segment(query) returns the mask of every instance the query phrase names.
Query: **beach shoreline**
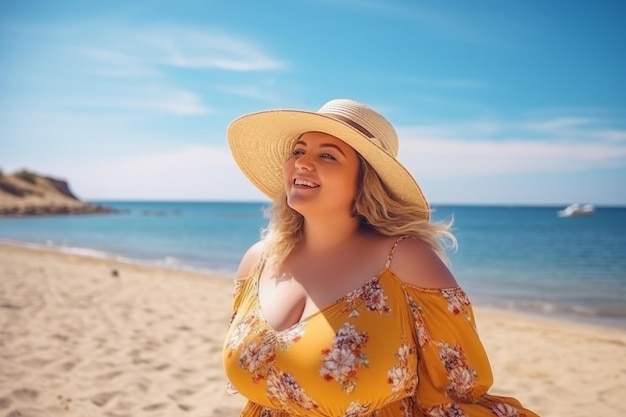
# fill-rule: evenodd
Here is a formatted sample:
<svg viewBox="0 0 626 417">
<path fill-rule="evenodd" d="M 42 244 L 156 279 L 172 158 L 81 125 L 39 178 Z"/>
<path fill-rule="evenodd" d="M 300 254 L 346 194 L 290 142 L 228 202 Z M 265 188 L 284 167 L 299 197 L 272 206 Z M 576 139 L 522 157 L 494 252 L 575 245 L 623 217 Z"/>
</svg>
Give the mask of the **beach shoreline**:
<svg viewBox="0 0 626 417">
<path fill-rule="evenodd" d="M 226 393 L 221 361 L 222 343 L 231 313 L 232 281 L 226 277 L 64 253 L 56 250 L 0 243 L 0 416 L 164 416 L 233 417 L 239 415 L 244 399 Z M 626 333 L 623 329 L 556 319 L 475 305 L 478 328 L 492 364 L 494 379 L 493 394 L 513 396 L 544 417 L 601 415 L 616 416 L 626 414 L 626 405 L 621 399 L 621 388 L 626 385 Z"/>
<path fill-rule="evenodd" d="M 205 267 L 195 267 L 187 264 L 177 263 L 168 263 L 161 260 L 151 260 L 131 258 L 123 255 L 79 247 L 71 247 L 33 243 L 0 239 L 0 247 L 5 246 L 55 252 L 63 255 L 87 257 L 109 262 L 116 262 L 126 265 L 136 265 L 142 267 L 164 269 L 174 273 L 181 272 L 196 274 L 209 279 L 215 279 L 231 281 L 236 269 L 231 270 L 221 269 L 212 269 Z M 558 323 L 568 323 L 626 331 L 626 317 L 611 317 L 569 313 L 562 311 L 555 307 L 549 308 L 532 308 L 527 306 L 523 307 L 519 305 L 514 306 L 500 300 L 481 297 L 472 294 L 464 285 L 461 277 L 458 282 L 468 292 L 473 303 L 480 308 L 494 312 L 503 312 L 526 316 L 532 319 L 554 321 Z"/>
</svg>

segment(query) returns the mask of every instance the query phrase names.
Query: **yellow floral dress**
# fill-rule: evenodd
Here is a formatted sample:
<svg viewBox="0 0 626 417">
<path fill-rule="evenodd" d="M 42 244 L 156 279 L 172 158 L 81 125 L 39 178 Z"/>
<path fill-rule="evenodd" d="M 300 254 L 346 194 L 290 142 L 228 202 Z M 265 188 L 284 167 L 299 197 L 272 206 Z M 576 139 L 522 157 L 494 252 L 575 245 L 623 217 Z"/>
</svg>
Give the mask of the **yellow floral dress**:
<svg viewBox="0 0 626 417">
<path fill-rule="evenodd" d="M 276 331 L 263 319 L 258 300 L 258 280 L 262 267 L 258 267 L 250 276 L 236 282 L 233 317 L 224 343 L 223 363 L 231 388 L 249 399 L 241 413 L 241 417 L 289 417 L 293 416 L 346 417 L 459 417 L 463 416 L 530 417 L 538 415 L 523 408 L 517 399 L 490 395 L 486 392 L 493 382 L 490 365 L 477 333 L 470 301 L 461 288 L 431 289 L 417 287 L 400 280 L 390 267 L 392 257 L 401 237 L 391 250 L 385 266 L 378 275 L 324 309 L 285 330 Z"/>
</svg>

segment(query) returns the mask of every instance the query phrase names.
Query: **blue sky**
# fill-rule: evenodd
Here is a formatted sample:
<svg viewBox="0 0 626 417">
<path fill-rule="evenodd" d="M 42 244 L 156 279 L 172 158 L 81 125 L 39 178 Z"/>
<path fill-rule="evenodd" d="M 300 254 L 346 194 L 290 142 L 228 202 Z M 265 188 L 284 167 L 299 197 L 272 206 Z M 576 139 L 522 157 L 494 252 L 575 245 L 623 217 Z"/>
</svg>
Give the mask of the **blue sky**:
<svg viewBox="0 0 626 417">
<path fill-rule="evenodd" d="M 315 110 L 331 98 L 353 98 L 377 108 L 393 122 L 400 136 L 400 159 L 414 173 L 432 204 L 564 204 L 587 201 L 598 205 L 626 205 L 626 24 L 626 7 L 622 1 L 508 1 L 287 0 L 249 1 L 16 1 L 0 0 L 0 167 L 5 173 L 24 168 L 68 180 L 74 192 L 84 199 L 265 200 L 240 174 L 229 154 L 224 135 L 229 122 L 243 113 L 272 108 L 301 108 Z"/>
</svg>

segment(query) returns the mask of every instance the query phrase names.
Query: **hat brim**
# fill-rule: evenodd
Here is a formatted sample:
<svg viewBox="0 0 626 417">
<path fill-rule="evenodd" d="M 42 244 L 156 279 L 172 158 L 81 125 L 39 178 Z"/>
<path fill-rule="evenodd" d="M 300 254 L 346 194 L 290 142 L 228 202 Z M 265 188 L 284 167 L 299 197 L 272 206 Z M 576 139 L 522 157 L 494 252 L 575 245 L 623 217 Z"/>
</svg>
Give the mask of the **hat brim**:
<svg viewBox="0 0 626 417">
<path fill-rule="evenodd" d="M 308 111 L 287 109 L 264 111 L 245 115 L 233 121 L 229 126 L 227 132 L 228 142 L 233 156 L 238 166 L 246 176 L 259 190 L 272 199 L 277 198 L 284 189 L 282 174 L 283 165 L 289 156 L 294 143 L 303 133 L 315 131 L 331 135 L 345 142 L 358 152 L 376 171 L 388 190 L 399 200 L 418 207 L 424 218 L 430 218 L 430 208 L 421 189 L 409 171 L 395 158 L 374 144 L 361 132 L 345 122 L 323 114 Z"/>
</svg>

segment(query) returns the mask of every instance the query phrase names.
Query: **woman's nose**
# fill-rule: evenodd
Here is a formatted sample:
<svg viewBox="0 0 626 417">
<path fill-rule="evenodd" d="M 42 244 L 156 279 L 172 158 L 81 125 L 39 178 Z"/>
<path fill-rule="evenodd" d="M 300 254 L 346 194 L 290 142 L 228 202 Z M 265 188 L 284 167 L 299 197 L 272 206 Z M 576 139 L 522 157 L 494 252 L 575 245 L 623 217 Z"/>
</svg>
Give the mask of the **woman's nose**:
<svg viewBox="0 0 626 417">
<path fill-rule="evenodd" d="M 310 171 L 313 170 L 313 166 L 311 162 L 311 157 L 307 154 L 303 154 L 296 158 L 295 163 L 295 167 L 300 170 L 306 170 Z"/>
</svg>

